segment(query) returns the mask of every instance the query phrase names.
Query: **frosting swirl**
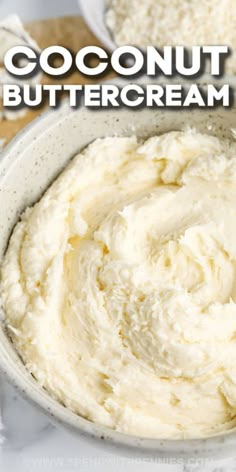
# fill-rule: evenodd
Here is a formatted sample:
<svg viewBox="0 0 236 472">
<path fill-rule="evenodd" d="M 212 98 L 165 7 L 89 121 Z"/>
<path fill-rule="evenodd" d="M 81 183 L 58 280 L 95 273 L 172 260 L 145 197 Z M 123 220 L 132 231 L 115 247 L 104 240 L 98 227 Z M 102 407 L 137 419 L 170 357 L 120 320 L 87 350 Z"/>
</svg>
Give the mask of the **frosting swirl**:
<svg viewBox="0 0 236 472">
<path fill-rule="evenodd" d="M 77 156 L 34 207 L 27 209 L 14 231 L 2 267 L 2 298 L 9 332 L 27 367 L 53 396 L 74 411 L 94 421 L 124 432 L 141 436 L 174 438 L 207 436 L 235 426 L 236 399 L 236 144 L 190 130 L 153 137 L 140 144 L 136 137 L 98 139 Z"/>
</svg>

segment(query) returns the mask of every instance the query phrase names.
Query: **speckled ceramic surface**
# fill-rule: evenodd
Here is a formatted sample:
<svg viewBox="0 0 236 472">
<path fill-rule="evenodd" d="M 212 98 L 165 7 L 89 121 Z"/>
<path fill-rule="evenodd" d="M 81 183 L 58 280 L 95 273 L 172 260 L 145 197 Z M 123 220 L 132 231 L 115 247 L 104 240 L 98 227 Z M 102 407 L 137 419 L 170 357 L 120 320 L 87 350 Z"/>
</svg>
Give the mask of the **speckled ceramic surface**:
<svg viewBox="0 0 236 472">
<path fill-rule="evenodd" d="M 219 108 L 211 111 L 203 110 L 152 110 L 144 109 L 136 111 L 126 109 L 95 111 L 84 109 L 73 111 L 66 104 L 58 110 L 48 112 L 23 131 L 8 147 L 0 160 L 0 258 L 3 254 L 12 229 L 23 209 L 37 200 L 72 157 L 82 148 L 97 137 L 116 135 L 130 135 L 134 133 L 142 137 L 178 129 L 191 125 L 204 132 L 233 139 L 231 129 L 236 127 L 236 109 L 226 110 Z M 27 372 L 6 335 L 3 326 L 0 329 L 0 367 L 19 390 L 29 399 L 59 422 L 79 435 L 84 435 L 89 439 L 100 440 L 102 447 L 114 447 L 118 451 L 134 456 L 179 457 L 222 457 L 234 455 L 236 445 L 236 432 L 231 432 L 207 439 L 199 440 L 156 440 L 142 439 L 118 433 L 90 422 L 71 412 L 49 396 Z"/>
</svg>

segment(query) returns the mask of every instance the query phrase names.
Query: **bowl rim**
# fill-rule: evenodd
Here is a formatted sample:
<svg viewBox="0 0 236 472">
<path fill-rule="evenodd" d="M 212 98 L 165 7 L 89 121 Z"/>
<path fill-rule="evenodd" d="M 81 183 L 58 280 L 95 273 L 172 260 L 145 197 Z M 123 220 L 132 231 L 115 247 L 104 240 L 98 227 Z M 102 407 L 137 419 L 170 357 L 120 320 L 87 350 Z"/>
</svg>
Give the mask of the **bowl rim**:
<svg viewBox="0 0 236 472">
<path fill-rule="evenodd" d="M 104 27 L 106 31 L 107 34 L 104 34 L 101 30 L 97 22 L 96 21 L 95 16 L 91 16 L 90 12 L 91 12 L 89 7 L 88 6 L 89 2 L 86 0 L 76 0 L 78 1 L 82 16 L 85 21 L 87 25 L 93 33 L 104 45 L 108 50 L 108 51 L 112 52 L 117 46 L 115 42 L 112 38 L 112 36 L 104 21 Z M 105 1 L 103 0 L 103 5 L 105 9 Z M 103 12 L 103 18 L 104 16 L 104 10 Z"/>
<path fill-rule="evenodd" d="M 16 353 L 16 361 L 20 364 L 30 380 L 31 385 L 27 386 L 26 378 L 21 377 L 14 372 L 15 363 L 11 359 L 6 347 L 6 354 L 0 357 L 0 368 L 8 379 L 25 398 L 50 417 L 52 422 L 63 426 L 79 435 L 86 436 L 87 440 L 98 443 L 99 438 L 101 444 L 107 443 L 115 452 L 119 451 L 126 455 L 134 457 L 154 457 L 192 458 L 227 457 L 234 453 L 236 441 L 236 430 L 232 429 L 209 437 L 180 439 L 164 439 L 140 437 L 118 432 L 112 429 L 90 421 L 64 407 L 49 394 L 44 391 L 28 372 Z M 44 131 L 55 124 L 68 118 L 68 113 L 75 113 L 66 102 L 57 110 L 50 109 L 43 112 L 16 135 L 5 148 L 1 155 L 0 162 L 0 188 L 5 176 L 11 169 L 11 165 L 17 164 L 17 160 L 25 146 L 30 145 L 33 135 L 39 139 L 43 136 Z M 9 339 L 2 326 L 2 336 L 8 344 Z M 121 79 L 114 79 L 108 83 L 121 83 Z M 76 111 L 79 115 L 83 107 Z"/>
</svg>

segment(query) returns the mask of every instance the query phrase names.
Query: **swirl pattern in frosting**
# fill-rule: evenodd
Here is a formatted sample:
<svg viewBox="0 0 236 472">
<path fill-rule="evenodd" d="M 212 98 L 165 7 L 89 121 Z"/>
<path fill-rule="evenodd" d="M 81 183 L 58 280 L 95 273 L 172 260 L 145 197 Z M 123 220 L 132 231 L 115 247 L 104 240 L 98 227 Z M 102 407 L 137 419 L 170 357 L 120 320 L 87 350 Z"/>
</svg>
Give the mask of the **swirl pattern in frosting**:
<svg viewBox="0 0 236 472">
<path fill-rule="evenodd" d="M 2 266 L 1 288 L 7 326 L 16 348 L 28 369 L 53 396 L 67 407 L 90 420 L 129 434 L 155 438 L 180 438 L 212 435 L 235 426 L 236 402 L 236 144 L 191 130 L 167 133 L 140 143 L 136 137 L 97 139 L 75 158 L 37 204 L 27 210 L 13 232 Z"/>
</svg>

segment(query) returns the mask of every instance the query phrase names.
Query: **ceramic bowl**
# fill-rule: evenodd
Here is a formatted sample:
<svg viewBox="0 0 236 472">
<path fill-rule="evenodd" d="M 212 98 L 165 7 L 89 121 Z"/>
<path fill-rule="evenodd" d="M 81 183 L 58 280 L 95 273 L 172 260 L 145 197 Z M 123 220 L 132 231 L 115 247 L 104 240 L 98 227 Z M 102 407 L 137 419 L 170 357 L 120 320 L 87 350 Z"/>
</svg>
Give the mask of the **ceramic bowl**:
<svg viewBox="0 0 236 472">
<path fill-rule="evenodd" d="M 0 259 L 4 254 L 11 232 L 21 213 L 26 207 L 37 201 L 50 184 L 78 151 L 96 138 L 115 135 L 127 136 L 135 133 L 142 138 L 172 130 L 179 130 L 186 126 L 195 126 L 197 130 L 221 137 L 232 138 L 231 128 L 235 127 L 236 117 L 236 109 L 225 110 L 220 108 L 209 111 L 205 110 L 181 110 L 181 112 L 159 109 L 114 109 L 95 111 L 82 108 L 74 111 L 66 104 L 59 109 L 44 114 L 30 125 L 14 139 L 1 156 L 0 165 Z M 63 425 L 75 433 L 100 442 L 103 447 L 109 447 L 133 457 L 172 457 L 176 458 L 201 457 L 222 457 L 235 454 L 236 432 L 232 431 L 209 438 L 185 440 L 162 440 L 136 437 L 119 433 L 89 421 L 70 411 L 51 397 L 26 370 L 5 331 L 3 322 L 0 326 L 0 369 L 5 372 L 10 381 L 32 402 L 53 418 L 54 421 Z"/>
<path fill-rule="evenodd" d="M 112 51 L 116 48 L 116 45 L 109 30 L 108 29 L 105 23 L 105 8 L 106 10 L 105 0 L 79 0 L 79 5 L 83 16 L 85 21 L 91 30 L 94 34 L 101 42 L 105 46 L 107 50 Z"/>
</svg>

